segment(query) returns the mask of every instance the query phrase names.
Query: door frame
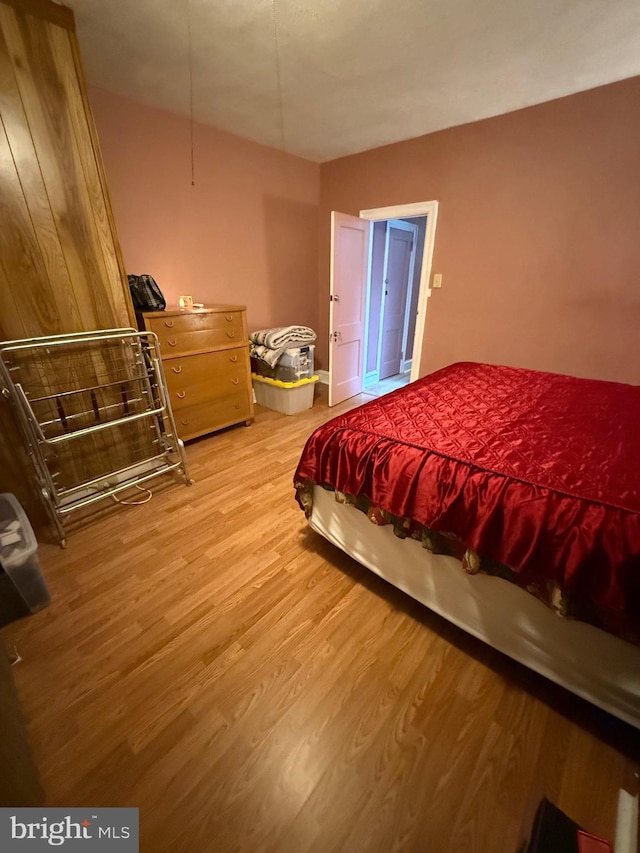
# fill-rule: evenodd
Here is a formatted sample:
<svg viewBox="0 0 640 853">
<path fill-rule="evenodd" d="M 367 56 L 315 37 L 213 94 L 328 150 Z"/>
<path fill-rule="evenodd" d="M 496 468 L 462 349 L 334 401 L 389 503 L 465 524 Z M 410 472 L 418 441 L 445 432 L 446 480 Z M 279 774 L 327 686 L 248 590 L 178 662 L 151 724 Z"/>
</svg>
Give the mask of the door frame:
<svg viewBox="0 0 640 853">
<path fill-rule="evenodd" d="M 424 338 L 424 330 L 428 300 L 431 294 L 430 281 L 439 201 L 430 201 L 363 210 L 359 211 L 359 217 L 372 222 L 393 219 L 400 219 L 423 216 L 427 218 L 419 291 L 410 381 L 414 381 L 418 378 Z"/>
</svg>

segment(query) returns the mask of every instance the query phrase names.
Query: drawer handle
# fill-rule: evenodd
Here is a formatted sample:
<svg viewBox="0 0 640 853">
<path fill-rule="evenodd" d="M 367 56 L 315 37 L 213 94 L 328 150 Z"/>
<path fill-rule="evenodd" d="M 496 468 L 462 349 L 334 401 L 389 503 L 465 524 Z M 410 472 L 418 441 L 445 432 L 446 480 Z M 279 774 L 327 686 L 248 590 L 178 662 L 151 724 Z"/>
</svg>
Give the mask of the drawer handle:
<svg viewBox="0 0 640 853">
<path fill-rule="evenodd" d="M 229 322 L 233 321 L 234 318 L 232 314 L 228 314 L 230 315 L 225 315 L 225 319 Z"/>
<path fill-rule="evenodd" d="M 177 345 L 177 341 L 174 339 L 168 339 L 168 344 L 173 347 L 174 347 Z"/>
<path fill-rule="evenodd" d="M 171 328 L 174 326 L 174 321 L 172 320 L 165 320 L 164 323 L 166 327 Z"/>
<path fill-rule="evenodd" d="M 237 386 L 239 383 L 239 378 L 232 378 L 232 384 Z"/>
<path fill-rule="evenodd" d="M 235 405 L 234 403 L 234 409 L 240 409 L 240 403 L 236 403 Z"/>
<path fill-rule="evenodd" d="M 226 336 L 232 339 L 235 337 L 235 331 L 229 331 L 226 334 L 228 335 Z"/>
<path fill-rule="evenodd" d="M 229 357 L 230 362 L 235 363 L 237 362 L 238 358 L 237 354 Z"/>
<path fill-rule="evenodd" d="M 180 399 L 184 399 L 186 396 L 186 392 L 182 391 L 184 392 L 177 392 L 177 397 Z"/>
<path fill-rule="evenodd" d="M 182 419 L 181 417 L 180 423 L 185 426 L 186 426 L 189 424 L 189 420 L 188 418 Z"/>
<path fill-rule="evenodd" d="M 180 364 L 180 366 L 171 368 L 173 373 L 178 374 L 180 374 L 182 371 L 182 367 Z"/>
</svg>

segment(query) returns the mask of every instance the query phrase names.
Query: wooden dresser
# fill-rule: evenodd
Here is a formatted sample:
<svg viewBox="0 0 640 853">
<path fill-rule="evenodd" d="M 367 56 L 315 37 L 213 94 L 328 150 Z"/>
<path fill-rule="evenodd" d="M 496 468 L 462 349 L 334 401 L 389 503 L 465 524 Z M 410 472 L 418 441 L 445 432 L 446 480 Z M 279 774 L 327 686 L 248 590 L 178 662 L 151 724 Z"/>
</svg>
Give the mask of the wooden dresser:
<svg viewBox="0 0 640 853">
<path fill-rule="evenodd" d="M 248 425 L 253 421 L 253 398 L 251 381 L 245 306 L 212 305 L 201 309 L 146 312 L 141 315 L 143 329 L 155 333 L 158 337 L 172 407 L 179 436 L 185 441 L 225 427 L 242 422 Z"/>
</svg>

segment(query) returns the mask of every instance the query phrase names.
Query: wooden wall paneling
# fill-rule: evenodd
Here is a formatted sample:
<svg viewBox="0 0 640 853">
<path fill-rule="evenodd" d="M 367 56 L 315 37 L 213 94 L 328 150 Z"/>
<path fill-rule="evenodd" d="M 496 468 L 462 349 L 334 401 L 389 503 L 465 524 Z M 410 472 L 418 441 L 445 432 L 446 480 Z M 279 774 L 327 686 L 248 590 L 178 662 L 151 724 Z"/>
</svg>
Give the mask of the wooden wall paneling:
<svg viewBox="0 0 640 853">
<path fill-rule="evenodd" d="M 69 246 L 68 227 L 77 216 L 73 198 L 73 174 L 64 175 L 64 163 L 58 163 L 65 154 L 63 145 L 50 138 L 41 102 L 53 96 L 47 88 L 41 88 L 39 79 L 32 77 L 31 58 L 37 64 L 39 60 L 31 55 L 39 49 L 33 44 L 28 56 L 24 41 L 25 35 L 19 21 L 28 20 L 31 27 L 38 30 L 50 25 L 29 16 L 19 15 L 10 7 L 0 4 L 0 24 L 6 43 L 23 112 L 25 128 L 31 137 L 36 157 L 36 162 L 21 162 L 27 171 L 19 177 L 26 183 L 34 183 L 36 167 L 45 188 L 54 228 L 67 271 L 66 277 L 71 286 L 73 308 L 60 323 L 51 326 L 38 317 L 36 300 L 28 299 L 23 307 L 29 319 L 28 334 L 35 336 L 82 329 L 81 316 L 89 313 L 91 302 L 89 294 L 77 288 L 83 272 L 72 263 L 75 252 Z M 40 270 L 39 281 L 40 300 L 50 298 L 50 293 L 58 290 L 58 278 L 51 279 Z M 60 216 L 56 214 L 56 205 L 61 208 L 64 220 L 61 227 Z M 12 271 L 9 267 L 6 271 L 12 287 Z M 56 101 L 54 109 L 60 110 L 63 106 Z M 64 122 L 64 117 L 59 117 L 58 123 Z M 16 332 L 9 337 L 20 337 Z"/>
<path fill-rule="evenodd" d="M 86 92 L 72 12 L 46 0 L 0 0 L 0 208 L 4 224 L 0 234 L 0 340 L 135 325 L 135 318 L 107 190 L 97 136 Z M 109 456 L 109 469 L 131 461 L 117 437 L 109 432 L 80 440 L 60 453 L 60 464 L 65 468 L 63 478 L 75 482 L 93 476 Z M 33 504 L 34 488 L 25 496 L 25 478 L 31 475 L 30 466 L 11 451 L 20 435 L 10 405 L 0 410 L 0 465 L 0 488 L 16 493 L 24 503 Z M 105 369 L 101 352 L 89 358 L 80 369 L 89 387 Z M 52 366 L 28 369 L 43 385 Z M 133 442 L 149 441 L 142 424 L 135 426 Z"/>
<path fill-rule="evenodd" d="M 40 285 L 46 274 L 40 251 L 6 135 L 4 127 L 0 137 L 0 180 L 3 190 L 0 194 L 0 256 L 6 280 L 14 294 L 13 302 L 18 314 L 3 317 L 3 324 L 7 329 L 10 337 L 21 337 L 23 332 L 34 334 L 41 325 L 55 333 L 62 330 L 55 303 L 50 290 Z"/>
<path fill-rule="evenodd" d="M 94 227 L 96 253 L 101 256 L 106 273 L 104 279 L 105 291 L 118 327 L 130 325 L 136 328 L 135 317 L 129 296 L 129 290 L 124 268 L 120 266 L 118 254 L 118 243 L 112 221 L 108 213 L 110 206 L 105 192 L 106 184 L 101 175 L 101 164 L 96 157 L 96 149 L 91 132 L 91 114 L 86 101 L 82 96 L 83 87 L 72 44 L 76 42 L 74 34 L 58 28 L 50 28 L 50 38 L 54 61 L 60 72 L 60 81 L 64 91 L 68 112 L 75 137 L 78 159 L 82 166 L 84 181 L 90 201 L 91 222 Z M 123 292 L 126 283 L 126 302 Z M 127 310 L 127 303 L 131 308 L 131 315 Z"/>
<path fill-rule="evenodd" d="M 24 443 L 10 406 L 4 398 L 0 398 L 0 492 L 9 492 L 14 494 L 25 509 L 31 521 L 32 525 L 43 531 L 47 525 L 47 519 L 46 512 L 38 494 L 32 483 L 31 462 L 24 447 Z"/>
<path fill-rule="evenodd" d="M 16 320 L 14 318 L 18 318 L 18 310 L 16 302 L 16 295 L 12 287 L 10 286 L 2 264 L 2 257 L 4 253 L 4 246 L 2 241 L 2 237 L 4 232 L 4 227 L 0 227 L 0 340 L 5 340 L 11 338 L 11 329 L 15 327 Z M 0 192 L 0 222 L 3 224 L 7 217 L 3 203 L 3 194 Z M 0 183 L 2 180 L 2 161 L 0 156 Z M 4 131 L 0 124 L 0 142 Z"/>
<path fill-rule="evenodd" d="M 73 13 L 71 9 L 56 2 L 51 2 L 51 0 L 0 0 L 4 4 L 15 8 L 20 11 L 37 17 L 73 31 L 75 30 L 75 25 Z"/>
<path fill-rule="evenodd" d="M 36 194 L 43 185 L 37 157 L 32 143 L 28 144 L 24 137 L 29 137 L 26 118 L 19 108 L 21 101 L 11 70 L 7 65 L 7 54 L 0 59 L 0 69 L 3 86 L 3 133 L 0 137 L 0 177 L 3 189 L 0 202 L 3 222 L 0 239 L 4 282 L 13 293 L 13 309 L 3 320 L 5 338 L 15 338 L 59 333 L 76 328 L 82 328 L 76 301 L 71 298 L 70 283 L 60 248 L 47 251 L 57 234 L 52 216 L 38 216 L 39 201 Z M 90 452 L 83 452 L 69 458 L 69 476 L 88 480 Z M 10 408 L 3 419 L 10 436 L 9 454 L 15 453 L 16 443 L 20 441 L 20 435 Z M 7 489 L 15 492 L 21 489 L 19 474 L 12 464 L 9 469 L 10 483 Z M 30 369 L 33 378 L 47 387 L 46 369 L 36 367 Z M 87 363 L 87 384 L 91 384 L 95 373 Z M 6 133 L 7 124 L 12 129 L 13 149 Z M 33 201 L 33 214 L 24 192 L 28 192 Z M 45 258 L 53 256 L 54 267 L 47 266 Z M 56 257 L 62 260 L 62 265 L 55 265 Z M 57 301 L 62 294 L 64 301 L 61 306 Z"/>
<path fill-rule="evenodd" d="M 49 200 L 40 169 L 37 153 L 34 146 L 3 33 L 0 30 L 0 113 L 13 164 L 7 157 L 6 163 L 7 175 L 1 179 L 6 203 L 17 194 L 17 183 L 11 192 L 12 171 L 16 172 L 15 178 L 19 183 L 44 266 L 44 274 L 48 280 L 55 283 L 55 287 L 43 288 L 40 277 L 35 284 L 35 294 L 28 302 L 38 302 L 40 294 L 57 307 L 57 319 L 49 325 L 56 331 L 61 331 L 70 325 L 79 326 L 80 321 L 68 271 L 49 204 Z M 6 317 L 4 325 L 0 322 L 0 339 L 15 338 L 33 334 L 38 335 L 44 323 L 40 318 L 29 311 L 11 331 L 8 327 L 10 323 Z M 14 274 L 12 259 L 17 244 L 12 234 L 6 233 L 5 238 L 6 251 L 2 252 L 10 274 Z M 15 281 L 12 286 L 21 291 L 20 281 Z M 12 291 L 11 282 L 6 281 L 6 289 Z M 14 311 L 10 316 L 17 316 L 18 311 Z"/>
<path fill-rule="evenodd" d="M 91 197 L 87 186 L 67 98 L 61 79 L 62 71 L 55 59 L 52 47 L 53 25 L 19 13 L 8 7 L 0 5 L 0 20 L 6 39 L 13 53 L 16 78 L 46 187 L 54 219 L 71 279 L 80 317 L 80 326 L 71 323 L 67 331 L 114 327 L 129 323 L 123 297 L 119 312 L 115 312 L 109 294 L 108 276 L 94 223 Z M 93 149 L 87 133 L 84 141 Z M 44 327 L 40 333 L 47 334 L 50 330 Z M 44 282 L 45 286 L 54 286 L 53 282 Z"/>
<path fill-rule="evenodd" d="M 78 324 L 70 323 L 67 332 L 113 325 L 109 303 L 104 297 L 104 271 L 95 255 L 90 225 L 91 213 L 81 168 L 76 155 L 75 141 L 57 68 L 52 55 L 49 34 L 52 25 L 30 17 L 28 28 L 25 16 L 0 7 L 5 29 L 16 58 L 15 64 L 17 80 L 48 192 L 50 204 L 72 281 L 80 316 Z M 49 330 L 44 328 L 40 334 L 48 334 Z"/>
<path fill-rule="evenodd" d="M 97 130 L 87 94 L 87 88 L 79 46 L 75 32 L 70 32 L 69 41 L 74 60 L 79 92 L 83 106 L 86 125 L 92 144 L 94 157 L 102 192 L 102 197 L 111 234 L 112 245 L 119 273 L 120 284 L 119 295 L 124 294 L 124 299 L 128 322 L 132 328 L 137 328 L 137 321 L 128 283 L 128 278 L 119 241 L 109 193 L 104 165 L 99 142 Z"/>
<path fill-rule="evenodd" d="M 51 300 L 51 292 L 41 288 L 40 277 L 44 273 L 42 259 L 16 171 L 3 123 L 0 127 L 0 220 L 2 224 L 0 230 L 0 339 L 4 340 L 38 334 L 40 323 L 52 328 L 62 328 L 61 321 Z M 32 523 L 41 529 L 46 525 L 46 515 L 34 483 L 30 458 L 24 447 L 23 439 L 11 406 L 5 398 L 0 397 L 0 492 L 10 492 L 15 494 L 27 511 Z M 6 268 L 12 271 L 10 281 Z"/>
<path fill-rule="evenodd" d="M 32 464 L 24 445 L 24 441 L 10 403 L 4 396 L 0 396 L 0 492 L 12 492 L 25 508 L 33 525 L 41 529 L 45 527 L 47 522 L 46 514 L 38 493 L 32 483 Z M 15 295 L 6 278 L 1 261 L 3 252 L 0 247 L 0 340 L 11 337 L 8 331 L 9 323 L 14 330 L 19 319 L 18 309 L 15 302 Z M 2 214 L 2 206 L 0 202 L 0 220 L 4 221 Z M 0 240 L 4 229 L 0 227 Z"/>
</svg>

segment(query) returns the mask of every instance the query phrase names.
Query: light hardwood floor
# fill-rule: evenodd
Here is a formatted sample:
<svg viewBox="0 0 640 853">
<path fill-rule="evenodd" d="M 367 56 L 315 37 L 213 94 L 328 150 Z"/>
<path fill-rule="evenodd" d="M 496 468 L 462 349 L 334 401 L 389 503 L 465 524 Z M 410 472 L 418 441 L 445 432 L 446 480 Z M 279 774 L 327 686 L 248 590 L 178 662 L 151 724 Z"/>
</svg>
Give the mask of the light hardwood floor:
<svg viewBox="0 0 640 853">
<path fill-rule="evenodd" d="M 8 646 L 16 643 L 23 659 L 13 670 L 49 806 L 139 806 L 142 853 L 357 851 L 421 851 L 433 853 L 515 853 L 528 832 L 538 800 L 545 795 L 592 832 L 613 838 L 618 787 L 631 784 L 639 747 L 638 734 L 470 638 L 368 572 L 309 530 L 293 496 L 292 473 L 307 435 L 331 414 L 321 398 L 309 412 L 289 417 L 257 407 L 255 425 L 228 430 L 187 446 L 194 486 L 166 485 L 144 507 L 110 507 L 96 521 L 70 534 L 67 551 L 44 545 L 39 554 L 54 599 L 47 610 L 2 629 Z"/>
</svg>

